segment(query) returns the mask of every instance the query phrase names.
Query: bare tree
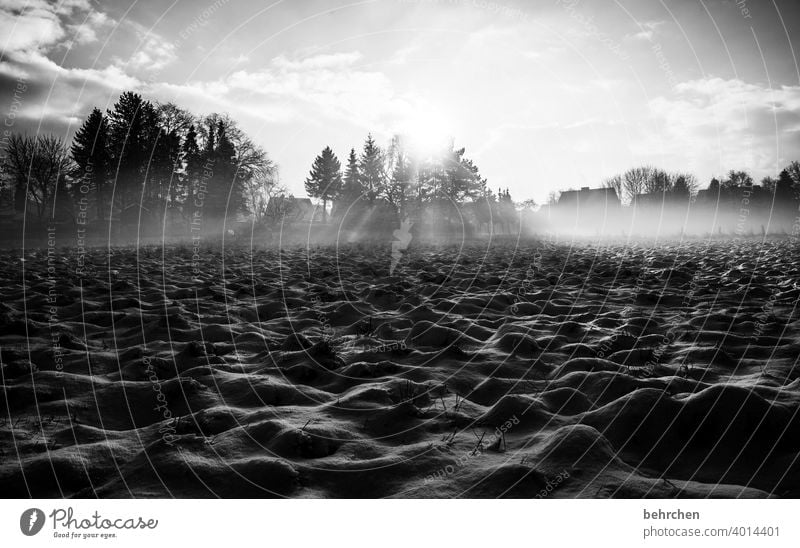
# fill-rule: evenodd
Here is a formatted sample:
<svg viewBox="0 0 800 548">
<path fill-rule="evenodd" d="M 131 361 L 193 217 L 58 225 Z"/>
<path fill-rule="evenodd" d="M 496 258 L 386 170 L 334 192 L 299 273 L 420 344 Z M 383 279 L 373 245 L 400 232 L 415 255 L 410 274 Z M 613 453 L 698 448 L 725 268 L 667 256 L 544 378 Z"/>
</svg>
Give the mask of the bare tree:
<svg viewBox="0 0 800 548">
<path fill-rule="evenodd" d="M 621 201 L 623 198 L 623 179 L 621 175 L 615 175 L 606 179 L 602 183 L 602 187 L 607 188 L 613 189 Z"/>
<path fill-rule="evenodd" d="M 247 200 L 247 204 L 248 210 L 252 212 L 256 223 L 260 223 L 265 221 L 268 215 L 268 205 L 271 199 L 287 194 L 287 188 L 280 181 L 278 171 L 276 166 L 269 170 L 262 170 L 248 180 L 244 187 Z"/>
<path fill-rule="evenodd" d="M 191 126 L 197 123 L 195 116 L 187 110 L 180 107 L 171 102 L 165 103 L 157 103 L 156 108 L 160 123 L 166 134 L 175 131 L 179 136 L 184 136 Z"/>
<path fill-rule="evenodd" d="M 623 188 L 625 195 L 626 201 L 632 201 L 635 196 L 645 191 L 646 189 L 647 182 L 650 178 L 654 168 L 647 166 L 640 167 L 629 169 L 623 176 Z"/>
<path fill-rule="evenodd" d="M 652 168 L 647 168 L 649 172 L 644 184 L 644 191 L 648 193 L 669 192 L 674 185 L 672 176 L 662 169 Z"/>
<path fill-rule="evenodd" d="M 2 166 L 3 173 L 11 180 L 15 190 L 15 208 L 19 211 L 24 210 L 26 201 L 35 203 L 37 216 L 41 220 L 59 189 L 63 192 L 63 199 L 68 199 L 66 192 L 66 179 L 72 168 L 70 156 L 64 141 L 53 135 L 40 135 L 35 137 L 12 134 L 9 139 L 6 149 L 6 156 Z"/>
</svg>

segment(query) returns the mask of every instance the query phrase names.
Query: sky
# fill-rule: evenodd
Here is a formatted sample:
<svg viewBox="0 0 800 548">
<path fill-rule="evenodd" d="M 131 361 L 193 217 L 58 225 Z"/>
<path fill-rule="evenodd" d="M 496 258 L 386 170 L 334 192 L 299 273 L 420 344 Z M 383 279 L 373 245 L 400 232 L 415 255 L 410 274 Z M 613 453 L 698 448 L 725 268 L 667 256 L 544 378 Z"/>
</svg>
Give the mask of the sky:
<svg viewBox="0 0 800 548">
<path fill-rule="evenodd" d="M 344 163 L 351 147 L 359 149 L 370 131 L 383 146 L 398 132 L 427 147 L 450 136 L 477 164 L 492 188 L 508 188 L 514 199 L 544 202 L 552 191 L 599 185 L 605 178 L 642 163 L 696 175 L 702 185 L 732 169 L 745 169 L 759 181 L 800 157 L 800 71 L 797 60 L 800 37 L 800 4 L 795 0 L 186 0 L 91 1 L 0 0 L 0 113 L 5 131 L 54 133 L 69 140 L 93 107 L 111 108 L 122 90 L 133 90 L 154 101 L 172 101 L 196 113 L 228 112 L 280 167 L 281 181 L 297 195 L 304 195 L 303 182 L 317 153 L 329 145 Z"/>
</svg>

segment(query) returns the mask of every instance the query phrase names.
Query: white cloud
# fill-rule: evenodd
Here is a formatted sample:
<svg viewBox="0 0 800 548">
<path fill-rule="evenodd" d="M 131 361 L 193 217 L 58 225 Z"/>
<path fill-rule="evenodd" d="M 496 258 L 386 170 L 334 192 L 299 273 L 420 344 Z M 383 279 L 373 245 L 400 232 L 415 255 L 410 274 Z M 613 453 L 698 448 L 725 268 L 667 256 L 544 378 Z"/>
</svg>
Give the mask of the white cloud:
<svg viewBox="0 0 800 548">
<path fill-rule="evenodd" d="M 113 102 L 120 91 L 126 89 L 137 89 L 141 87 L 140 81 L 126 74 L 118 67 L 112 65 L 102 69 L 66 68 L 59 65 L 38 51 L 10 53 L 0 65 L 0 80 L 11 81 L 22 79 L 26 84 L 26 88 L 17 117 L 19 121 L 28 121 L 28 127 L 43 127 L 63 129 L 67 126 L 78 124 L 94 106 L 106 108 Z"/>
<path fill-rule="evenodd" d="M 388 131 L 399 121 L 413 113 L 419 102 L 414 98 L 398 94 L 387 76 L 381 72 L 361 69 L 354 65 L 363 58 L 359 52 L 321 54 L 300 59 L 290 59 L 283 55 L 276 57 L 262 70 L 237 70 L 225 79 L 160 87 L 177 97 L 186 94 L 196 97 L 204 97 L 216 105 L 229 105 L 231 110 L 238 111 L 246 110 L 270 121 L 297 121 L 305 123 L 327 123 L 331 121 L 342 121 L 379 132 Z"/>
<path fill-rule="evenodd" d="M 107 23 L 110 19 L 104 14 L 93 10 L 88 0 L 62 0 L 58 2 L 50 2 L 43 0 L 29 0 L 24 3 L 12 0 L 0 0 L 0 33 L 5 39 L 0 38 L 4 53 L 34 50 L 43 51 L 61 43 L 66 38 L 72 38 L 75 42 L 84 43 L 96 40 L 96 30 Z"/>
<path fill-rule="evenodd" d="M 321 54 L 310 56 L 297 60 L 288 59 L 285 55 L 280 55 L 274 58 L 271 63 L 273 67 L 280 70 L 289 71 L 332 70 L 351 66 L 361 60 L 363 56 L 360 52 L 344 52 L 346 53 L 325 54 Z"/>
<path fill-rule="evenodd" d="M 143 70 L 150 71 L 160 71 L 170 64 L 177 60 L 176 48 L 174 44 L 164 39 L 158 35 L 151 32 L 147 33 L 139 33 L 139 37 L 140 41 L 135 50 L 126 60 L 116 55 L 113 60 L 115 64 L 130 70 L 137 71 Z"/>
<path fill-rule="evenodd" d="M 0 6 L 0 34 L 4 52 L 34 49 L 50 46 L 63 38 L 65 33 L 58 15 L 53 10 L 36 7 L 28 7 L 20 9 L 9 6 L 10 2 L 3 2 Z"/>
<path fill-rule="evenodd" d="M 740 80 L 711 77 L 677 84 L 674 97 L 658 97 L 651 100 L 648 106 L 661 131 L 657 137 L 659 147 L 667 154 L 682 155 L 686 157 L 707 156 L 717 158 L 719 169 L 744 168 L 760 173 L 772 173 L 777 165 L 788 161 L 787 153 L 796 154 L 799 136 L 793 130 L 800 122 L 800 86 L 784 86 L 774 89 Z M 656 145 L 652 138 L 638 143 L 643 150 Z"/>
<path fill-rule="evenodd" d="M 74 42 L 80 44 L 95 43 L 98 39 L 97 33 L 102 29 L 109 27 L 115 24 L 114 19 L 108 17 L 105 13 L 94 11 L 88 15 L 86 19 L 74 24 L 69 25 L 69 29 L 73 37 Z"/>
<path fill-rule="evenodd" d="M 33 79 L 40 83 L 49 84 L 57 80 L 67 81 L 71 84 L 97 84 L 108 88 L 117 89 L 133 88 L 139 86 L 139 80 L 123 72 L 119 67 L 111 65 L 103 69 L 65 68 L 59 65 L 41 53 L 35 52 L 13 54 L 10 59 L 27 74 L 26 79 Z M 12 74 L 9 64 L 8 73 L 0 66 L 0 73 Z"/>
</svg>

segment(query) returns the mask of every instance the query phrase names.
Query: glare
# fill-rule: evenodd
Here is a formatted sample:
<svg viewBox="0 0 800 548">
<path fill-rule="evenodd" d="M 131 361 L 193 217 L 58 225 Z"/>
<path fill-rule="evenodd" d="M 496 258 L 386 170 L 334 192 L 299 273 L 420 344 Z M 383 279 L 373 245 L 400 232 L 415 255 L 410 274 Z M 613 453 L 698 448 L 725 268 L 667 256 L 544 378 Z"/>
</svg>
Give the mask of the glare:
<svg viewBox="0 0 800 548">
<path fill-rule="evenodd" d="M 452 138 L 451 128 L 444 116 L 432 109 L 427 109 L 419 111 L 403 125 L 403 134 L 411 151 L 421 157 L 430 157 L 440 153 L 451 144 Z"/>
</svg>

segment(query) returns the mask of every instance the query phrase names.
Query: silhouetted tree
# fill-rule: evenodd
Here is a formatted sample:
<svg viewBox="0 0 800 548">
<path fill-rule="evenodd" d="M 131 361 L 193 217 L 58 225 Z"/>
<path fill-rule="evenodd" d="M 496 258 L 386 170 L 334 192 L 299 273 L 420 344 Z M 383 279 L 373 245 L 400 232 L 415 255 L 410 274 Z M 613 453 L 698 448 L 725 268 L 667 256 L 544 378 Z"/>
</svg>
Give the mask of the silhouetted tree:
<svg viewBox="0 0 800 548">
<path fill-rule="evenodd" d="M 795 186 L 789 171 L 785 169 L 780 173 L 775 185 L 774 191 L 776 203 L 783 205 L 791 203 L 795 198 Z"/>
<path fill-rule="evenodd" d="M 168 135 L 174 130 L 179 137 L 183 138 L 189 130 L 195 123 L 195 116 L 188 111 L 180 107 L 171 102 L 165 103 L 157 103 L 156 110 L 158 114 L 160 125 Z"/>
<path fill-rule="evenodd" d="M 369 134 L 364 145 L 359 164 L 359 171 L 361 179 L 361 184 L 368 202 L 372 204 L 380 193 L 385 183 L 384 161 L 382 152 L 380 148 L 375 142 L 371 134 Z"/>
<path fill-rule="evenodd" d="M 123 207 L 139 199 L 138 188 L 144 183 L 149 161 L 149 157 L 159 133 L 158 117 L 151 103 L 142 99 L 140 95 L 132 92 L 124 92 L 108 114 L 109 126 L 109 151 L 112 163 L 112 173 L 115 198 Z"/>
<path fill-rule="evenodd" d="M 247 181 L 245 188 L 248 210 L 252 212 L 255 223 L 260 223 L 266 221 L 268 216 L 268 205 L 270 200 L 286 194 L 287 190 L 285 186 L 279 180 L 277 168 L 273 167 L 270 171 L 262 171 Z"/>
<path fill-rule="evenodd" d="M 204 155 L 198 144 L 198 135 L 194 125 L 191 125 L 187 131 L 183 144 L 183 156 L 185 176 L 185 184 L 182 188 L 186 195 L 182 199 L 184 202 L 183 212 L 185 217 L 195 210 L 197 206 L 196 198 L 201 190 L 200 185 L 202 184 Z"/>
<path fill-rule="evenodd" d="M 213 175 L 210 179 L 208 196 L 206 206 L 213 216 L 218 218 L 225 217 L 235 218 L 235 214 L 243 210 L 244 202 L 243 190 L 237 179 L 236 151 L 232 141 L 228 138 L 226 124 L 221 120 L 217 120 L 215 128 L 215 137 L 212 141 L 215 145 L 212 155 L 213 161 Z"/>
<path fill-rule="evenodd" d="M 216 201 L 220 195 L 225 195 L 221 204 L 211 204 L 211 213 L 216 214 L 227 212 L 227 218 L 248 211 L 248 188 L 254 178 L 268 177 L 275 166 L 263 149 L 255 144 L 239 127 L 233 119 L 223 114 L 214 113 L 205 117 L 204 123 L 201 128 L 202 136 L 205 142 L 203 157 L 203 164 L 209 168 L 213 175 L 209 180 L 210 189 L 214 187 L 209 199 Z"/>
<path fill-rule="evenodd" d="M 399 136 L 394 136 L 387 157 L 387 170 L 392 173 L 384 190 L 383 197 L 394 209 L 400 219 L 404 219 L 408 215 L 407 208 L 415 177 L 413 160 L 406 150 L 403 141 Z"/>
<path fill-rule="evenodd" d="M 761 184 L 762 188 L 768 193 L 773 194 L 775 190 L 777 182 L 776 178 L 769 176 L 767 176 L 762 179 Z"/>
<path fill-rule="evenodd" d="M 37 218 L 43 219 L 48 207 L 53 205 L 52 200 L 59 192 L 64 200 L 68 199 L 67 177 L 74 168 L 65 144 L 60 138 L 50 135 L 40 135 L 35 137 L 12 134 L 9 138 L 6 148 L 6 154 L 1 169 L 13 182 L 15 190 L 15 206 L 18 211 L 24 211 L 27 201 L 35 203 Z"/>
<path fill-rule="evenodd" d="M 742 171 L 730 170 L 727 177 L 721 183 L 721 188 L 725 190 L 731 190 L 737 188 L 741 188 L 753 185 L 753 179 L 746 171 Z"/>
<path fill-rule="evenodd" d="M 361 178 L 359 170 L 358 159 L 355 152 L 355 149 L 351 149 L 345 171 L 342 187 L 340 192 L 338 198 L 347 209 L 354 204 L 361 198 L 363 191 L 361 184 Z"/>
<path fill-rule="evenodd" d="M 632 201 L 636 195 L 646 191 L 646 187 L 647 183 L 650 179 L 653 168 L 646 166 L 629 169 L 623 175 L 623 187 L 626 201 Z"/>
<path fill-rule="evenodd" d="M 106 188 L 109 178 L 109 172 L 111 165 L 111 157 L 108 145 L 108 136 L 109 130 L 106 118 L 99 109 L 94 108 L 75 135 L 71 149 L 71 154 L 76 166 L 76 177 L 88 186 L 95 202 L 97 218 L 103 220 L 108 205 L 106 199 Z"/>
<path fill-rule="evenodd" d="M 323 221 L 327 223 L 327 202 L 331 200 L 339 194 L 342 182 L 340 162 L 330 147 L 326 147 L 319 156 L 316 157 L 309 175 L 305 182 L 305 190 L 309 196 L 322 200 L 323 204 Z"/>
<path fill-rule="evenodd" d="M 673 183 L 671 176 L 664 170 L 656 168 L 649 168 L 649 172 L 648 176 L 645 180 L 644 189 L 645 193 L 667 193 L 672 189 Z"/>
<path fill-rule="evenodd" d="M 800 162 L 796 161 L 792 161 L 785 169 L 789 177 L 792 181 L 795 189 L 795 193 L 796 195 L 799 188 L 800 190 Z"/>
</svg>

